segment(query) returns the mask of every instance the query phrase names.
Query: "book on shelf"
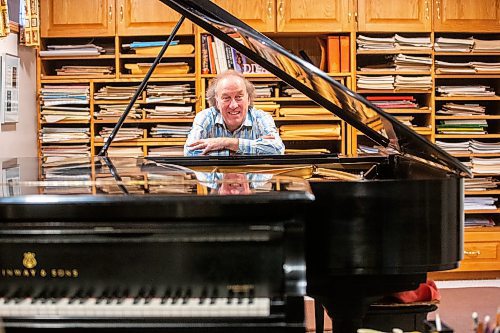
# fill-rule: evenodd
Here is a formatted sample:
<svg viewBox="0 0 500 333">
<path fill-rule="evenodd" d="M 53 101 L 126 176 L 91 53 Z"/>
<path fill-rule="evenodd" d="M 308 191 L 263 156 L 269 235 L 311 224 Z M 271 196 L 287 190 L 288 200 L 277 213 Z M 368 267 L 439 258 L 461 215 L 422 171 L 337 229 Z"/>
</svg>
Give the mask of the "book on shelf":
<svg viewBox="0 0 500 333">
<path fill-rule="evenodd" d="M 155 69 L 154 74 L 187 74 L 189 71 L 189 65 L 185 62 L 174 62 L 170 63 L 159 63 Z M 131 74 L 136 75 L 142 75 L 147 73 L 152 64 L 153 63 L 129 63 L 124 65 L 125 68 L 129 70 Z"/>
<path fill-rule="evenodd" d="M 348 36 L 340 36 L 340 71 L 341 73 L 345 73 L 350 72 L 350 37 Z"/>
<path fill-rule="evenodd" d="M 340 62 L 341 58 L 340 53 L 340 36 L 328 36 L 327 39 L 327 57 L 328 59 L 327 64 L 328 72 L 331 73 L 335 73 L 340 72 Z"/>
</svg>

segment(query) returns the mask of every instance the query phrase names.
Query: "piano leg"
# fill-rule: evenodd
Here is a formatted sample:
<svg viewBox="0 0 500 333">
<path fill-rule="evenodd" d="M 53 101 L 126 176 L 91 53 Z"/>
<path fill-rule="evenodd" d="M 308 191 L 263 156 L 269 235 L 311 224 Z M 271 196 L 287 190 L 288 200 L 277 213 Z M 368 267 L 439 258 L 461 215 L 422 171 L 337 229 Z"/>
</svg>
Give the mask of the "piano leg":
<svg viewBox="0 0 500 333">
<path fill-rule="evenodd" d="M 363 328 L 363 319 L 370 305 L 383 297 L 398 291 L 413 290 L 417 288 L 420 283 L 425 281 L 427 274 L 406 274 L 386 275 L 383 274 L 379 275 L 343 276 L 330 277 L 330 279 L 311 277 L 308 284 L 308 296 L 315 298 L 315 309 L 317 317 L 318 308 L 317 303 L 321 303 L 332 320 L 332 327 L 333 333 L 356 333 L 358 328 Z M 320 319 L 315 319 L 317 324 Z M 321 332 L 316 329 L 316 333 Z"/>
</svg>

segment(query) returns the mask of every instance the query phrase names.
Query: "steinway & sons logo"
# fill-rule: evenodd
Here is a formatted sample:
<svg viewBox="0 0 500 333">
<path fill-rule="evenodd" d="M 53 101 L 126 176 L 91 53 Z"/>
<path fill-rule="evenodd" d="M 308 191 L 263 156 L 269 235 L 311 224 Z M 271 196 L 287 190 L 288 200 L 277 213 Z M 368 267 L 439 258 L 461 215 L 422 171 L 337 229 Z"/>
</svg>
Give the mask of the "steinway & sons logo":
<svg viewBox="0 0 500 333">
<path fill-rule="evenodd" d="M 38 263 L 34 252 L 25 252 L 23 255 L 22 268 L 1 268 L 1 277 L 23 277 L 27 278 L 31 277 L 54 278 L 76 278 L 79 276 L 79 272 L 77 269 L 57 268 L 37 268 Z"/>
</svg>

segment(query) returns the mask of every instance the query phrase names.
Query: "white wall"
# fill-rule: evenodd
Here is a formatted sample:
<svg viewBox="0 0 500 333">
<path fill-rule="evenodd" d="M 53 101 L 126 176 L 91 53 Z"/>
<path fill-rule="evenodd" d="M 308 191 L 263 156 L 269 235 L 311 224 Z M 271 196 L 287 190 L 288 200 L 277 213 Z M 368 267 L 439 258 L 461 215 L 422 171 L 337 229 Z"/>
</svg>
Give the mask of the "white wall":
<svg viewBox="0 0 500 333">
<path fill-rule="evenodd" d="M 18 157 L 37 156 L 37 119 L 36 96 L 36 56 L 35 49 L 17 45 L 17 34 L 11 34 L 4 38 L 0 38 L 0 52 L 4 52 L 19 56 L 21 60 L 19 106 L 19 123 L 2 125 L 0 133 L 0 157 Z"/>
</svg>

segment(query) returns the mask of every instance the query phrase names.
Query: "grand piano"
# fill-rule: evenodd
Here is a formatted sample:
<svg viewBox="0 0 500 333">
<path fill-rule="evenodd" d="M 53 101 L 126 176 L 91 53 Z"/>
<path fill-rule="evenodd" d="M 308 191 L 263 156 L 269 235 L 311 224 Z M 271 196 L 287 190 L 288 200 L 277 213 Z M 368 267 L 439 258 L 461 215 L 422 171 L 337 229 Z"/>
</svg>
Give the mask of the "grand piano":
<svg viewBox="0 0 500 333">
<path fill-rule="evenodd" d="M 370 303 L 392 292 L 414 289 L 425 280 L 428 272 L 457 268 L 462 257 L 463 211 L 463 177 L 472 175 L 460 162 L 361 96 L 341 85 L 319 69 L 288 51 L 208 0 L 160 0 L 183 15 L 92 166 L 88 185 L 94 190 L 86 194 L 54 194 L 39 187 L 56 186 L 42 173 L 40 179 L 16 183 L 30 194 L 15 192 L 0 199 L 1 297 L 0 313 L 7 328 L 84 329 L 152 329 L 172 331 L 304 332 L 302 296 L 309 295 L 325 308 L 333 320 L 334 332 L 356 332 Z M 219 156 L 152 158 L 126 163 L 107 158 L 106 151 L 125 119 L 126 115 L 185 18 L 189 19 L 360 131 L 377 146 L 380 154 L 348 158 L 333 154 L 268 156 Z M 195 175 L 208 174 L 207 178 L 224 183 L 225 175 L 245 175 L 246 183 L 257 182 L 241 194 L 200 195 L 200 185 L 189 194 L 172 194 L 180 180 L 162 183 L 163 194 L 149 190 L 149 173 L 183 174 L 181 184 L 187 180 L 204 183 Z M 141 310 L 142 315 L 117 310 L 123 302 L 175 305 L 177 299 L 200 304 L 225 304 L 216 316 L 198 309 L 191 315 Z M 92 304 L 89 311 L 58 310 L 47 314 L 42 306 L 25 316 L 14 305 L 65 301 L 69 307 L 88 298 Z M 35 254 L 43 259 L 43 267 L 61 268 L 62 278 L 47 279 L 40 276 L 29 277 Z M 243 304 L 262 304 L 263 309 L 244 317 L 232 313 L 236 297 Z M 115 189 L 104 196 L 96 171 L 104 173 Z M 141 179 L 124 177 L 128 173 L 119 166 L 130 164 L 140 168 Z M 144 191 L 131 191 L 139 183 Z M 71 268 L 76 268 L 77 276 L 71 275 Z M 111 311 L 106 310 L 106 304 L 114 305 Z M 272 186 L 257 186 L 260 181 Z"/>
</svg>

